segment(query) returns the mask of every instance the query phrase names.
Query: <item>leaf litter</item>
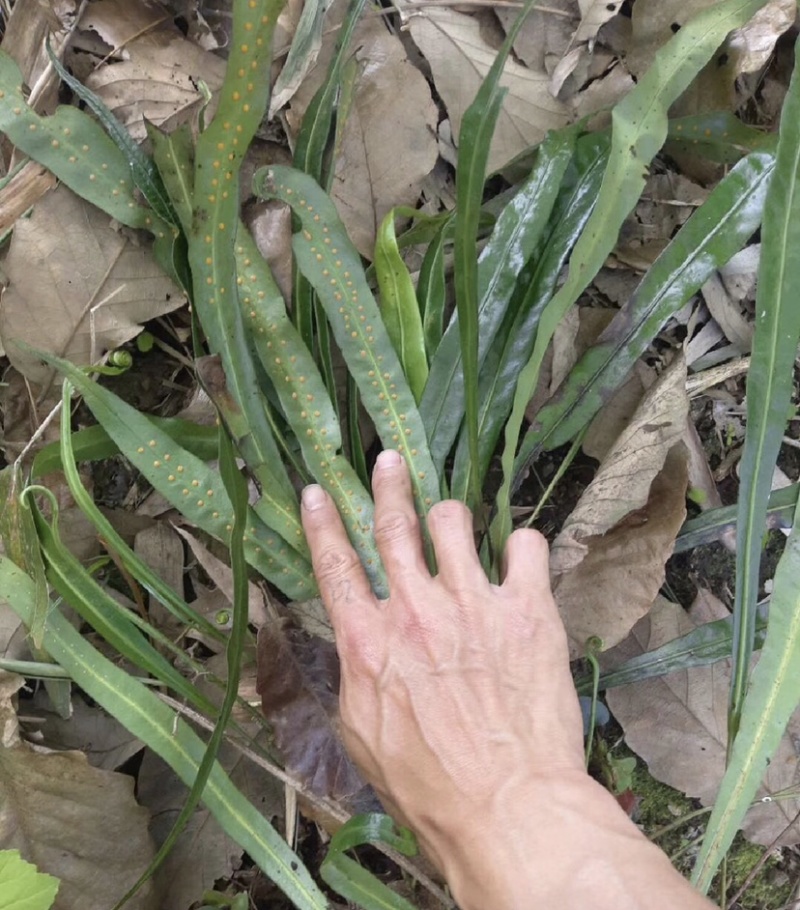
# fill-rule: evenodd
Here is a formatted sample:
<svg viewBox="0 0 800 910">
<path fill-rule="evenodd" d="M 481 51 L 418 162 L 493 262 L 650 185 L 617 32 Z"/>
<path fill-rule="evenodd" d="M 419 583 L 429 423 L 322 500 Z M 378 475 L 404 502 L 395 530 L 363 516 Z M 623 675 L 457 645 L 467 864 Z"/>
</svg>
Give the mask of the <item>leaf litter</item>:
<svg viewBox="0 0 800 910">
<path fill-rule="evenodd" d="M 608 667 L 728 612 L 724 606 L 683 608 L 659 596 L 674 540 L 684 518 L 686 486 L 711 488 L 705 435 L 691 437 L 685 366 L 706 367 L 727 343 L 744 353 L 752 320 L 753 259 L 739 270 L 731 264 L 703 287 L 703 304 L 686 309 L 686 357 L 637 363 L 627 383 L 595 420 L 582 446 L 600 465 L 575 509 L 561 518 L 553 547 L 553 582 L 574 658 L 582 655 L 590 635 L 603 638 Z M 461 120 L 514 14 L 509 10 L 467 13 L 403 2 L 399 30 L 368 14 L 358 26 L 351 61 L 357 73 L 351 110 L 336 148 L 332 194 L 359 251 L 370 260 L 379 219 L 394 205 L 449 198 L 438 157 L 449 135 L 457 143 Z M 16 224 L 2 265 L 10 283 L 0 302 L 0 344 L 13 367 L 10 386 L 19 397 L 27 384 L 35 396 L 49 377 L 36 360 L 12 348 L 21 338 L 85 364 L 134 341 L 142 329 L 185 303 L 180 293 L 159 271 L 141 238 L 118 230 L 64 188 L 48 192 L 45 184 L 32 189 L 35 204 L 29 217 L 11 208 Z M 629 17 L 620 3 L 554 0 L 523 25 L 503 79 L 508 90 L 491 153 L 490 170 L 497 170 L 552 129 L 592 114 L 592 126 L 603 126 L 606 110 L 626 93 L 670 34 L 711 0 L 637 0 Z M 67 61 L 139 140 L 146 121 L 171 127 L 188 121 L 195 130 L 203 99 L 199 79 L 215 94 L 224 72 L 224 33 L 192 13 L 184 35 L 170 9 L 149 3 L 97 0 L 83 14 Z M 259 630 L 259 694 L 287 768 L 318 794 L 353 808 L 371 800 L 343 750 L 337 727 L 337 670 L 330 630 L 318 602 L 289 605 L 294 622 L 274 621 L 258 587 L 251 587 L 251 620 Z M 608 701 L 632 748 L 644 759 L 653 775 L 708 804 L 721 777 L 728 667 L 716 664 L 608 692 Z M 596 314 L 627 301 L 639 270 L 648 266 L 719 175 L 656 173 L 580 310 Z M 740 77 L 763 67 L 794 20 L 794 2 L 770 0 L 753 22 L 729 38 L 720 72 L 703 75 L 679 103 L 682 114 L 708 110 L 712 100 L 728 109 L 742 101 Z M 285 118 L 290 144 L 326 68 L 342 15 L 342 3 L 318 4 L 309 31 L 309 51 L 301 59 L 279 56 L 276 113 Z M 170 906 L 188 906 L 216 876 L 234 876 L 237 866 L 236 849 L 200 810 L 160 881 L 168 889 Z M 177 586 L 187 572 L 196 593 L 213 592 L 215 605 L 228 603 L 231 570 L 200 539 L 183 527 L 190 568 L 171 528 L 152 563 Z M 142 800 L 157 817 L 175 811 L 182 797 L 147 752 L 139 778 Z M 768 843 L 791 819 L 794 803 L 773 801 L 751 810 L 744 832 L 758 843 Z M 546 401 L 580 354 L 579 327 L 565 324 L 556 339 L 551 374 L 538 396 Z M 794 784 L 798 759 L 788 734 L 764 784 L 772 794 Z M 17 658 L 24 653 L 18 622 L 0 600 L 0 655 Z M 29 38 L 20 63 L 33 80 L 47 67 L 40 45 Z M 61 23 L 27 10 L 25 35 L 43 35 Z M 268 774 L 247 793 L 270 792 L 266 815 L 281 816 L 280 790 L 269 789 Z M 299 5 L 290 3 L 283 22 L 288 47 L 300 17 Z M 771 111 L 778 111 L 784 84 L 767 74 Z M 210 862 L 205 880 L 192 875 L 199 854 Z M 120 812 L 141 831 L 141 818 L 128 803 Z M 20 28 L 22 3 L 17 5 L 7 35 Z M 69 749 L 75 744 L 53 733 L 53 747 Z M 796 825 L 781 842 L 800 841 Z M 167 525 L 148 533 L 159 542 Z M 734 401 L 739 391 L 729 384 L 725 393 Z M 14 714 L 9 695 L 2 710 Z M 4 413 L 4 432 L 14 430 Z M 83 555 L 97 553 L 94 540 Z"/>
</svg>

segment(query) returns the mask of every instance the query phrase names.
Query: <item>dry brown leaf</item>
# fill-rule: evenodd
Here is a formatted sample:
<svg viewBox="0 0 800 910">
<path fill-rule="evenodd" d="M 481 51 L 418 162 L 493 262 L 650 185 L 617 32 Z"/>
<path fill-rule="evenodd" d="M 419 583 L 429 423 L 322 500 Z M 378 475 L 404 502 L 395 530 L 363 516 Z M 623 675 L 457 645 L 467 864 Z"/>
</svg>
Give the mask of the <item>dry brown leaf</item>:
<svg viewBox="0 0 800 910">
<path fill-rule="evenodd" d="M 132 41 L 140 39 L 153 43 L 167 40 L 180 34 L 167 9 L 158 2 L 151 0 L 94 0 L 85 10 L 80 21 L 80 31 L 94 31 L 111 48 L 125 50 Z"/>
<path fill-rule="evenodd" d="M 756 13 L 747 25 L 733 33 L 728 43 L 737 60 L 737 74 L 756 72 L 767 63 L 774 52 L 777 39 L 794 25 L 797 12 L 796 0 L 769 0 Z"/>
<path fill-rule="evenodd" d="M 536 390 L 526 408 L 526 418 L 533 424 L 540 409 L 553 395 L 581 356 L 596 340 L 613 316 L 613 310 L 588 307 L 573 307 L 568 310 L 560 321 L 546 352 Z"/>
<path fill-rule="evenodd" d="M 335 164 L 331 194 L 350 237 L 361 254 L 370 260 L 373 256 L 376 231 L 384 217 L 393 206 L 417 204 L 423 179 L 432 171 L 437 159 L 436 127 L 437 113 L 426 79 L 410 62 L 401 41 L 387 32 L 383 23 L 369 17 L 360 22 L 353 37 L 354 56 L 360 70 Z M 295 136 L 311 98 L 324 77 L 336 35 L 332 33 L 324 44 L 315 68 L 295 95 L 286 116 Z"/>
<path fill-rule="evenodd" d="M 135 245 L 124 233 L 111 231 L 109 218 L 62 185 L 39 202 L 30 218 L 18 222 L 4 266 L 10 282 L 0 301 L 0 337 L 12 364 L 31 381 L 45 383 L 52 372 L 33 355 L 23 352 L 10 342 L 21 341 L 84 365 L 95 362 L 101 354 L 130 340 L 141 331 L 141 324 L 183 306 L 186 297 L 155 263 L 149 249 Z"/>
<path fill-rule="evenodd" d="M 35 727 L 37 734 L 36 745 L 55 750 L 79 750 L 84 753 L 92 766 L 109 771 L 117 770 L 144 747 L 141 741 L 131 734 L 122 724 L 96 704 L 88 704 L 80 693 L 72 692 L 72 716 L 66 720 L 54 712 L 48 696 L 40 688 L 26 707 L 26 715 L 34 714 L 36 718 Z"/>
<path fill-rule="evenodd" d="M 167 129 L 171 129 L 189 120 L 204 102 L 197 86 L 201 79 L 215 95 L 221 86 L 225 70 L 225 61 L 178 34 L 158 43 L 143 38 L 130 42 L 125 49 L 126 60 L 100 67 L 86 79 L 86 84 L 106 105 L 127 128 L 135 139 L 143 140 L 146 134 L 144 119 Z M 213 109 L 206 112 L 207 120 L 212 115 Z"/>
<path fill-rule="evenodd" d="M 184 554 L 183 545 L 176 531 L 164 522 L 155 522 L 135 535 L 134 551 L 145 564 L 180 597 L 184 597 Z M 150 620 L 156 628 L 175 639 L 179 638 L 185 625 L 184 621 L 177 617 L 160 601 L 151 595 L 149 599 L 148 612 Z"/>
<path fill-rule="evenodd" d="M 718 274 L 714 273 L 702 286 L 701 293 L 710 313 L 726 337 L 738 350 L 740 354 L 751 352 L 754 332 L 754 324 L 745 317 L 737 301 L 732 299 Z"/>
<path fill-rule="evenodd" d="M 688 412 L 685 363 L 678 357 L 646 394 L 628 426 L 622 432 L 552 546 L 551 571 L 555 596 L 568 632 L 573 657 L 583 652 L 587 638 L 598 635 L 608 648 L 622 640 L 637 620 L 648 611 L 664 579 L 664 566 L 673 549 L 675 537 L 685 517 L 685 495 L 687 483 L 686 451 L 681 440 Z"/>
<path fill-rule="evenodd" d="M 572 37 L 580 19 L 580 11 L 576 0 L 548 0 L 547 9 L 533 8 L 522 25 L 514 45 L 514 52 L 526 66 L 536 71 L 552 74 L 556 66 L 571 47 Z M 506 32 L 511 28 L 518 16 L 519 10 L 499 7 L 494 11 Z"/>
<path fill-rule="evenodd" d="M 713 804 L 725 767 L 730 662 L 726 660 L 609 690 L 607 696 L 609 707 L 624 730 L 627 744 L 646 761 L 650 773 L 657 779 L 709 805 Z M 611 668 L 634 656 L 650 651 L 695 628 L 696 624 L 681 607 L 659 596 L 650 614 L 637 623 L 629 637 L 602 658 L 603 668 Z M 743 829 L 748 838 L 762 844 L 770 843 L 800 811 L 800 799 L 788 799 L 759 804 L 746 815 Z M 760 796 L 795 788 L 799 759 L 792 743 L 800 734 L 800 718 L 796 712 L 768 769 Z M 800 825 L 795 825 L 780 843 L 800 843 Z M 712 610 L 713 618 L 718 618 L 718 608 L 705 602 L 693 609 Z"/>
<path fill-rule="evenodd" d="M 290 602 L 287 606 L 287 610 L 292 619 L 298 626 L 309 634 L 335 644 L 335 638 L 333 628 L 326 609 L 321 598 L 315 598 L 302 602 Z"/>
<path fill-rule="evenodd" d="M 459 133 L 464 113 L 473 100 L 496 55 L 496 50 L 486 43 L 482 35 L 480 25 L 473 17 L 447 9 L 426 8 L 417 11 L 408 20 L 409 32 L 430 65 L 435 85 L 447 109 L 455 138 Z M 499 169 L 518 153 L 542 140 L 548 130 L 563 127 L 570 121 L 571 113 L 567 106 L 552 96 L 548 87 L 549 77 L 545 71 L 529 69 L 510 59 L 506 64 L 501 84 L 508 88 L 495 131 L 488 163 L 489 172 Z"/>
<path fill-rule="evenodd" d="M 581 21 L 574 37 L 575 42 L 592 42 L 600 28 L 607 22 L 618 14 L 623 5 L 622 1 L 609 2 L 609 0 L 579 0 L 581 15 Z"/>
<path fill-rule="evenodd" d="M 656 372 L 639 361 L 624 382 L 614 393 L 592 420 L 583 439 L 582 448 L 586 454 L 602 462 L 606 457 L 625 427 L 629 425 L 640 404 L 646 391 L 656 380 Z"/>
<path fill-rule="evenodd" d="M 19 740 L 12 698 L 24 679 L 0 672 L 0 730 L 4 731 L 0 752 L 0 849 L 19 849 L 25 859 L 35 864 L 40 870 L 60 878 L 59 892 L 53 910 L 109 910 L 137 880 L 153 857 L 153 846 L 147 830 L 149 813 L 134 801 L 132 777 L 91 767 L 81 752 L 40 753 Z M 155 910 L 158 905 L 152 885 L 148 882 L 128 903 L 132 910 Z"/>
<path fill-rule="evenodd" d="M 259 630 L 257 644 L 258 679 L 257 690 L 261 697 L 264 714 L 274 731 L 275 742 L 284 758 L 286 769 L 316 795 L 337 800 L 351 800 L 365 793 L 365 785 L 344 747 L 338 729 L 339 664 L 335 648 L 331 643 L 290 629 L 283 629 L 278 623 L 269 622 Z"/>
</svg>

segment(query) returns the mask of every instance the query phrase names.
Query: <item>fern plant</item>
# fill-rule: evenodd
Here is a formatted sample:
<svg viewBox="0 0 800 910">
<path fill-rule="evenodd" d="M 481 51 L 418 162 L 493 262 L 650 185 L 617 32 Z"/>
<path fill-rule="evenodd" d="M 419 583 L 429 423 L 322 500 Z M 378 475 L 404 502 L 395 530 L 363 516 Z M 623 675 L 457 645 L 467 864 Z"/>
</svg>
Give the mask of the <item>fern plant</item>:
<svg viewBox="0 0 800 910">
<path fill-rule="evenodd" d="M 420 517 L 444 494 L 481 506 L 484 477 L 502 433 L 504 482 L 497 499 L 486 563 L 491 573 L 511 526 L 511 498 L 533 455 L 579 434 L 666 321 L 755 231 L 774 157 L 759 135 L 736 133 L 735 152 L 742 158 L 656 262 L 626 315 L 634 327 L 623 352 L 590 352 L 520 443 L 523 413 L 555 324 L 595 275 L 644 185 L 643 173 L 668 134 L 668 110 L 730 30 L 747 22 L 760 0 L 720 2 L 684 26 L 657 55 L 652 69 L 615 109 L 612 136 L 585 134 L 579 126 L 552 133 L 528 158 L 525 175 L 494 219 L 482 210 L 486 156 L 502 98 L 500 77 L 515 34 L 512 30 L 467 115 L 461 137 L 456 211 L 426 225 L 427 255 L 416 288 L 399 253 L 405 239 L 383 228 L 375 258 L 380 301 L 325 189 L 323 161 L 348 39 L 363 3 L 353 2 L 326 82 L 311 107 L 295 160 L 302 168 L 270 167 L 255 174 L 256 193 L 286 203 L 294 212 L 295 302 L 290 316 L 270 271 L 238 215 L 241 161 L 267 109 L 270 51 L 280 0 L 234 0 L 231 52 L 215 118 L 194 143 L 187 127 L 166 135 L 151 127 L 152 160 L 136 147 L 97 99 L 58 69 L 95 116 L 66 106 L 43 118 L 26 104 L 19 72 L 9 56 L 0 52 L 0 128 L 15 146 L 48 168 L 71 189 L 122 223 L 152 233 L 157 260 L 187 291 L 208 354 L 197 359 L 197 374 L 219 411 L 223 450 L 231 441 L 259 490 L 253 506 L 242 500 L 230 451 L 220 473 L 208 466 L 209 439 L 186 425 L 155 420 L 128 405 L 92 378 L 96 365 L 79 366 L 42 354 L 65 378 L 65 405 L 73 388 L 93 413 L 102 430 L 72 435 L 66 406 L 59 456 L 78 500 L 95 524 L 103 520 L 84 495 L 74 468 L 76 453 L 120 451 L 188 521 L 231 548 L 237 579 L 245 564 L 291 599 L 306 600 L 316 593 L 293 480 L 299 472 L 318 481 L 333 497 L 377 594 L 386 594 L 386 582 L 372 536 L 372 504 L 355 414 L 361 401 L 383 446 L 400 450 L 410 467 Z M 45 623 L 30 575 L 2 558 L 0 577 L 23 620 L 40 630 L 43 646 L 83 687 L 168 760 L 207 802 L 225 828 L 301 907 L 323 907 L 326 901 L 298 859 L 235 790 L 198 738 L 146 689 L 129 684 L 45 604 Z M 56 519 L 45 520 L 28 494 L 49 583 L 72 600 L 91 601 L 99 586 L 59 548 Z M 104 631 L 124 654 L 188 699 L 192 696 L 126 616 L 115 615 Z M 113 545 L 132 574 L 186 621 L 201 623 L 189 607 L 167 593 L 119 539 Z M 330 365 L 328 333 L 332 334 L 350 373 L 350 412 L 345 427 L 340 419 Z M 390 898 L 347 867 L 336 876 L 337 888 L 368 906 Z M 444 252 L 453 244 L 457 311 L 448 321 Z M 726 129 L 709 119 L 704 130 L 727 155 L 735 148 Z M 240 596 L 238 636 L 229 652 L 231 694 L 243 633 Z M 384 823 L 369 823 L 363 836 L 390 836 Z M 477 237 L 490 224 L 482 255 L 475 257 Z M 569 281 L 558 291 L 559 274 L 569 260 Z M 230 699 L 216 721 L 222 731 L 231 708 Z M 37 464 L 52 463 L 52 452 L 44 451 Z"/>
</svg>

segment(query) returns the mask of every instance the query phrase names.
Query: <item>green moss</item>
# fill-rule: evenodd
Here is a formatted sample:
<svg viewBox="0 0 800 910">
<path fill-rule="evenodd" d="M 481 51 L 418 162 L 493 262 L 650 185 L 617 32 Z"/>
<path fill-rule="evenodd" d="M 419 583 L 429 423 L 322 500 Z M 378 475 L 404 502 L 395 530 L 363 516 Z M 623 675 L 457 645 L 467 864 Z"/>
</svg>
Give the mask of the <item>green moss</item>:
<svg viewBox="0 0 800 910">
<path fill-rule="evenodd" d="M 670 856 L 674 858 L 674 864 L 681 873 L 689 877 L 699 846 L 699 840 L 708 819 L 708 813 L 695 814 L 700 807 L 699 803 L 652 777 L 640 758 L 633 773 L 633 791 L 638 799 L 635 821 L 649 838 L 666 826 L 686 818 L 685 823 L 679 825 L 654 841 Z M 791 876 L 786 874 L 780 851 L 773 851 L 736 904 L 742 910 L 774 910 L 787 904 L 792 897 L 793 883 Z M 763 855 L 764 848 L 748 842 L 740 833 L 735 839 L 728 854 L 727 869 L 727 900 L 736 894 Z M 633 754 L 623 744 L 613 747 L 614 758 L 620 758 Z M 710 896 L 718 903 L 720 880 L 719 874 L 711 885 Z"/>
<path fill-rule="evenodd" d="M 744 910 L 774 910 L 789 903 L 793 893 L 793 881 L 781 868 L 782 862 L 779 851 L 773 851 L 736 904 Z M 727 889 L 728 899 L 738 892 L 752 870 L 761 860 L 764 850 L 761 846 L 749 843 L 740 833 L 735 839 L 728 854 L 727 871 L 728 885 Z M 711 894 L 719 893 L 719 875 L 712 885 Z"/>
</svg>

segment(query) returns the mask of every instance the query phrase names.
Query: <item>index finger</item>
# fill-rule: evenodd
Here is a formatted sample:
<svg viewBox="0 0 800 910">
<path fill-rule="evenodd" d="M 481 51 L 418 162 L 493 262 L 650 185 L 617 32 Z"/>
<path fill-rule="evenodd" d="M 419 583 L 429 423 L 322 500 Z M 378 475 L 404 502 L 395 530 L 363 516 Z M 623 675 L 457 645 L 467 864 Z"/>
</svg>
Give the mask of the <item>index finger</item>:
<svg viewBox="0 0 800 910">
<path fill-rule="evenodd" d="M 354 606 L 367 604 L 373 605 L 375 600 L 369 582 L 359 559 L 350 542 L 336 507 L 330 496 L 319 485 L 310 485 L 303 490 L 301 518 L 311 552 L 312 564 L 319 586 L 322 599 L 336 631 L 339 632 L 346 614 L 355 615 Z"/>
</svg>

